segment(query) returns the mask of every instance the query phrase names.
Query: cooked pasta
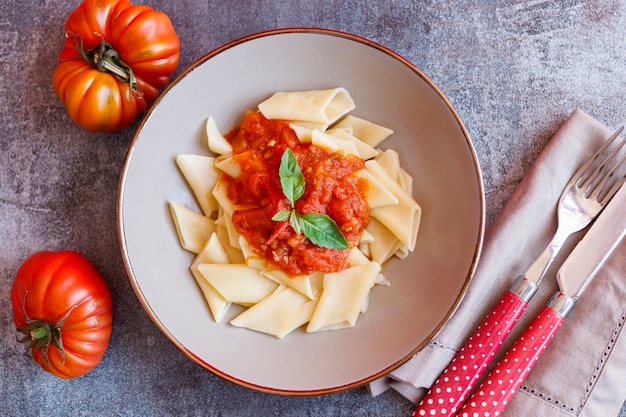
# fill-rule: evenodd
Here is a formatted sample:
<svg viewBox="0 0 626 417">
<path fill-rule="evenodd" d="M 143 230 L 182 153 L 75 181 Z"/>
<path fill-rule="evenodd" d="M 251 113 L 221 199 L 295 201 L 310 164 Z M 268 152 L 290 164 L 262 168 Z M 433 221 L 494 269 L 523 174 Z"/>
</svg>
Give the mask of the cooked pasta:
<svg viewBox="0 0 626 417">
<path fill-rule="evenodd" d="M 376 285 L 391 285 L 383 274 L 383 265 L 395 256 L 403 259 L 415 248 L 422 209 L 412 196 L 412 177 L 401 167 L 399 154 L 392 150 L 383 151 L 377 148 L 393 132 L 387 128 L 349 114 L 356 106 L 346 89 L 335 89 L 276 93 L 259 105 L 258 110 L 266 119 L 282 119 L 290 121 L 292 130 L 300 143 L 326 149 L 341 155 L 353 155 L 364 161 L 363 168 L 355 172 L 355 178 L 364 183 L 363 192 L 369 208 L 369 221 L 355 246 L 350 247 L 344 269 L 327 272 L 316 271 L 295 276 L 277 268 L 255 251 L 233 222 L 233 216 L 239 208 L 229 197 L 227 187 L 220 177 L 238 178 L 242 170 L 239 162 L 233 155 L 235 145 L 218 130 L 215 120 L 210 116 L 206 123 L 207 149 L 218 156 L 181 154 L 175 160 L 202 212 L 196 212 L 173 201 L 169 202 L 172 218 L 182 248 L 196 254 L 190 269 L 208 304 L 215 322 L 222 322 L 233 303 L 245 309 L 230 320 L 230 324 L 282 338 L 300 327 L 310 333 L 356 326 L 358 316 L 367 310 L 370 290 Z"/>
</svg>

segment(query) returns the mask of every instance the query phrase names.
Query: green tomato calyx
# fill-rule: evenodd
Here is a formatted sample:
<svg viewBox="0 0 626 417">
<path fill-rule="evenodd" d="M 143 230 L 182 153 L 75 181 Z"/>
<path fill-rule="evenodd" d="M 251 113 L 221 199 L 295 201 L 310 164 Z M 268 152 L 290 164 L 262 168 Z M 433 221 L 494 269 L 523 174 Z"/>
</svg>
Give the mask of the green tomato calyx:
<svg viewBox="0 0 626 417">
<path fill-rule="evenodd" d="M 61 327 L 72 311 L 75 306 L 72 306 L 60 320 L 54 324 L 44 320 L 36 320 L 30 319 L 26 313 L 25 306 L 27 293 L 26 291 L 22 305 L 22 314 L 27 324 L 16 328 L 16 330 L 25 335 L 17 340 L 21 343 L 26 343 L 26 350 L 34 349 L 41 350 L 46 363 L 50 364 L 48 353 L 49 347 L 52 345 L 59 349 L 64 360 L 65 355 L 63 347 Z"/>
<path fill-rule="evenodd" d="M 107 72 L 113 74 L 119 81 L 130 84 L 132 93 L 138 98 L 142 98 L 143 94 L 141 90 L 138 86 L 137 80 L 131 67 L 124 62 L 115 48 L 110 43 L 106 42 L 101 34 L 95 33 L 102 40 L 95 47 L 85 50 L 83 38 L 80 34 L 74 34 L 72 35 L 68 34 L 65 36 L 73 36 L 74 41 L 81 58 L 101 72 Z"/>
</svg>

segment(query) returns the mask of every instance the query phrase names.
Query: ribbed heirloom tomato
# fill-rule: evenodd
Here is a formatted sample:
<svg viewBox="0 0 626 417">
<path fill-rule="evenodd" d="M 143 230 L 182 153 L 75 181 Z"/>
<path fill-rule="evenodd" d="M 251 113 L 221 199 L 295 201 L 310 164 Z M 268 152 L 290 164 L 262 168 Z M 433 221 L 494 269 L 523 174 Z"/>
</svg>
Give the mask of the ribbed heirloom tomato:
<svg viewBox="0 0 626 417">
<path fill-rule="evenodd" d="M 59 57 L 59 63 L 53 74 L 52 83 L 57 94 L 66 107 L 69 115 L 74 122 L 90 131 L 112 131 L 122 129 L 130 125 L 158 95 L 159 89 L 166 85 L 178 64 L 180 55 L 180 41 L 168 16 L 147 6 L 131 4 L 128 0 L 85 0 L 69 16 L 65 26 L 66 39 Z"/>
<path fill-rule="evenodd" d="M 92 264 L 82 254 L 72 251 L 38 252 L 29 257 L 18 270 L 11 289 L 11 299 L 14 312 L 14 320 L 18 331 L 24 334 L 21 341 L 27 343 L 31 350 L 33 359 L 45 370 L 60 378 L 69 379 L 84 375 L 99 364 L 108 346 L 112 328 L 112 300 L 107 284 Z"/>
</svg>

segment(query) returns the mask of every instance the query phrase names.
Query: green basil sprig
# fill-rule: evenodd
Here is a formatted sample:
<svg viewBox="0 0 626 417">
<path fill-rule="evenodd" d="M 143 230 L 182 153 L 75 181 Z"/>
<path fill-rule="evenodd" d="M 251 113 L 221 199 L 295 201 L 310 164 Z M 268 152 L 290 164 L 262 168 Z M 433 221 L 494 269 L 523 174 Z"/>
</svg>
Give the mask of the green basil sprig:
<svg viewBox="0 0 626 417">
<path fill-rule="evenodd" d="M 275 221 L 285 221 L 289 220 L 291 226 L 297 234 L 303 233 L 311 242 L 321 247 L 335 249 L 348 249 L 349 246 L 345 237 L 335 222 L 329 216 L 319 213 L 298 214 L 295 209 L 295 202 L 304 194 L 305 186 L 305 180 L 292 150 L 287 148 L 281 158 L 281 163 L 279 169 L 279 175 L 283 194 L 287 197 L 291 204 L 291 209 L 278 211 L 271 219 Z"/>
</svg>

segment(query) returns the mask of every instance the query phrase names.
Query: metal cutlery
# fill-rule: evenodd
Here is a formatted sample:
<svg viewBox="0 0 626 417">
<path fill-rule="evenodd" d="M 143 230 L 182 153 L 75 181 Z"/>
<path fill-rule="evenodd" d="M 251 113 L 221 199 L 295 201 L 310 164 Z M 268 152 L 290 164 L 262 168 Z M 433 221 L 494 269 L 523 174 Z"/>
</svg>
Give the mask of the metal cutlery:
<svg viewBox="0 0 626 417">
<path fill-rule="evenodd" d="M 608 258 L 626 234 L 626 187 L 623 187 L 614 197 L 583 238 L 576 246 L 558 271 L 557 278 L 559 289 L 507 352 L 464 406 L 459 415 L 463 417 L 478 416 L 499 416 L 551 342 L 576 302 Z"/>
<path fill-rule="evenodd" d="M 527 271 L 517 279 L 494 306 L 492 310 L 438 378 L 414 411 L 413 416 L 454 416 L 459 410 L 477 384 L 481 376 L 508 335 L 517 322 L 535 293 L 542 279 L 568 237 L 586 227 L 601 211 L 619 189 L 626 179 L 622 176 L 616 179 L 616 173 L 626 160 L 626 156 L 619 158 L 619 153 L 626 143 L 626 139 L 622 139 L 611 151 L 610 147 L 623 131 L 621 126 L 574 174 L 563 190 L 558 203 L 557 214 L 558 222 L 557 229 L 551 241 Z"/>
</svg>

